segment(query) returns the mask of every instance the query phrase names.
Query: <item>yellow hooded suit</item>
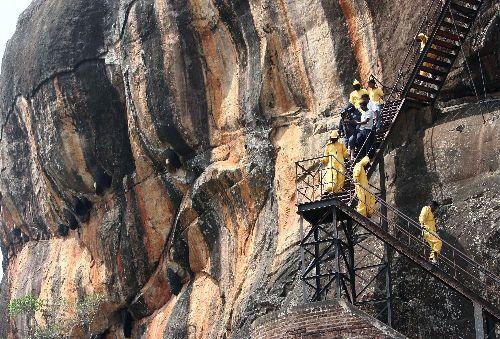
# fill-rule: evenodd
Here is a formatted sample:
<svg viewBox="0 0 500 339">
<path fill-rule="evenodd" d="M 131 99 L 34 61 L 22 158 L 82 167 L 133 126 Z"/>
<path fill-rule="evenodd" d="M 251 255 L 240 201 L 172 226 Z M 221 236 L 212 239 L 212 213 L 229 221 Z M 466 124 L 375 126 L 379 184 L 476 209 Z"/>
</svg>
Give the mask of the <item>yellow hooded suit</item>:
<svg viewBox="0 0 500 339">
<path fill-rule="evenodd" d="M 430 206 L 424 206 L 421 211 L 419 218 L 420 223 L 424 229 L 423 234 L 424 239 L 427 241 L 432 251 L 430 257 L 435 259 L 436 255 L 440 253 L 442 245 L 442 241 L 436 235 L 436 224 L 435 219 Z M 429 233 L 433 232 L 434 234 Z"/>
<path fill-rule="evenodd" d="M 370 161 L 367 155 L 358 162 L 354 167 L 353 172 L 353 178 L 355 185 L 355 191 L 358 201 L 357 211 L 362 215 L 369 218 L 373 215 L 376 201 L 375 197 L 369 190 L 369 185 L 366 171 L 365 167 Z"/>
<path fill-rule="evenodd" d="M 330 141 L 326 146 L 322 162 L 325 166 L 323 173 L 322 181 L 324 186 L 324 192 L 335 193 L 339 193 L 344 188 L 345 176 L 344 160 L 349 154 L 345 144 L 338 140 L 338 138 L 338 131 L 333 131 L 330 136 L 332 139 L 337 139 L 334 143 Z"/>
</svg>

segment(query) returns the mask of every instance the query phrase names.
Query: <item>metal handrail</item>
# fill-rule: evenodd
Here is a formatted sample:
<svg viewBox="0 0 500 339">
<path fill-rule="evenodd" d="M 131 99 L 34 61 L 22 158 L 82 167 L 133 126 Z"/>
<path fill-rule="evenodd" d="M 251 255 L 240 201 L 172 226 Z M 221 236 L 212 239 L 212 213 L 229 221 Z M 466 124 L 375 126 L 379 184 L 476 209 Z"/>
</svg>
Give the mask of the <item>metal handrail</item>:
<svg viewBox="0 0 500 339">
<path fill-rule="evenodd" d="M 414 54 L 409 65 L 411 66 L 418 55 L 418 60 L 412 69 L 409 68 L 407 73 L 411 73 L 411 77 L 407 82 L 404 89 L 401 92 L 402 94 L 400 98 L 406 97 L 410 87 L 419 71 L 420 67 L 423 63 L 426 55 L 433 43 L 433 41 L 442 21 L 443 21 L 452 0 L 448 0 L 442 7 L 439 6 L 439 2 L 437 2 L 437 6 L 433 7 L 437 0 L 433 0 L 419 26 L 418 31 L 421 32 L 425 22 L 427 22 L 427 26 L 425 28 L 426 31 L 430 25 L 431 21 L 429 17 L 429 14 L 434 7 L 435 11 L 433 18 L 439 11 L 439 17 L 423 50 L 418 49 L 417 53 Z M 414 46 L 415 39 L 414 36 L 406 53 L 400 68 L 398 71 L 398 76 L 392 89 L 385 102 L 397 101 L 393 97 L 397 90 L 397 87 L 400 81 L 403 77 L 403 70 L 406 66 L 408 58 Z M 376 138 L 376 132 L 373 128 L 360 149 L 364 149 L 367 145 L 368 140 L 373 137 L 374 134 Z M 355 162 L 359 161 L 360 154 L 358 153 L 355 158 Z M 382 119 L 384 111 L 383 109 L 380 113 Z M 399 114 L 399 113 L 393 118 L 392 124 Z M 366 150 L 366 154 L 374 147 L 372 146 L 370 150 Z"/>
<path fill-rule="evenodd" d="M 429 15 L 434 7 L 435 11 L 433 16 L 434 18 L 439 11 L 439 16 L 437 21 L 423 51 L 418 48 L 411 58 L 411 62 L 407 64 L 408 58 L 410 56 L 411 52 L 415 45 L 415 37 L 413 37 L 405 54 L 405 56 L 398 71 L 398 76 L 389 94 L 386 98 L 386 102 L 393 102 L 397 100 L 393 95 L 401 92 L 397 90 L 398 83 L 403 79 L 403 74 L 406 78 L 406 74 L 412 74 L 402 91 L 403 95 L 399 99 L 405 97 L 411 85 L 419 71 L 420 67 L 423 63 L 425 56 L 432 45 L 432 42 L 441 23 L 452 0 L 447 0 L 443 7 L 439 7 L 440 1 L 432 0 L 430 5 L 417 30 L 418 32 L 422 32 L 425 25 L 425 32 L 429 28 L 431 21 Z M 376 133 L 373 128 L 372 130 L 360 149 L 364 149 L 367 145 L 368 140 L 375 134 L 376 137 Z M 359 152 L 355 158 L 355 162 L 359 161 Z M 380 113 L 382 118 L 384 113 L 382 109 Z M 413 62 L 418 57 L 417 63 L 413 63 Z M 365 152 L 368 153 L 374 146 Z M 408 65 L 406 72 L 403 71 Z M 414 64 L 413 68 L 410 67 Z M 397 114 L 394 118 L 397 118 Z"/>
<path fill-rule="evenodd" d="M 407 61 L 415 45 L 415 36 L 413 36 L 410 42 L 400 67 L 398 71 L 397 70 L 398 75 L 390 93 L 388 97 L 391 98 L 395 93 L 396 95 L 397 86 L 402 78 L 403 73 L 403 69 L 407 66 Z M 429 15 L 436 2 L 439 4 L 439 0 L 432 0 L 429 6 L 427 11 L 423 17 L 417 30 L 417 32 L 422 32 L 427 20 L 427 24 L 426 31 L 429 26 L 430 21 L 430 17 Z M 414 53 L 414 55 L 412 59 L 416 58 Z M 452 0 L 447 0 L 450 1 Z"/>
<path fill-rule="evenodd" d="M 376 138 L 377 129 L 373 128 L 372 129 L 367 137 L 363 143 L 363 144 L 360 149 L 361 150 L 365 149 L 366 146 L 372 135 L 376 135 L 373 137 Z M 390 107 L 386 105 L 402 100 L 394 100 L 396 101 L 391 101 L 387 102 L 383 109 L 380 112 L 380 118 L 382 119 L 384 115 L 385 111 L 385 107 Z M 376 144 L 376 140 L 375 138 L 373 145 L 364 153 L 368 154 Z M 360 159 L 360 154 L 361 154 L 358 150 L 358 153 L 355 158 L 354 163 L 357 163 Z M 390 126 L 394 123 L 399 113 L 397 113 L 392 120 L 389 125 Z M 401 110 L 401 103 L 402 105 L 401 101 L 399 104 Z M 375 123 L 374 126 L 375 128 Z M 382 127 L 383 129 L 383 124 Z"/>
<path fill-rule="evenodd" d="M 386 218 L 378 209 L 374 209 L 376 214 L 390 225 L 394 226 L 400 231 L 404 233 L 408 236 L 408 242 L 411 246 L 411 239 L 415 240 L 424 247 L 424 255 L 425 250 L 428 246 L 422 236 L 417 237 L 409 231 L 411 230 L 416 231 L 413 233 L 422 233 L 422 228 L 420 224 L 396 208 L 380 198 L 358 183 L 357 184 L 347 172 L 344 166 L 344 172 L 339 171 L 334 167 L 329 167 L 328 170 L 334 170 L 343 175 L 346 180 L 351 180 L 351 182 L 364 190 L 374 196 L 379 205 L 386 208 L 404 221 L 408 229 L 406 229 L 393 220 Z M 463 260 L 469 265 L 492 280 L 498 285 L 500 285 L 500 278 L 451 244 L 442 239 L 437 233 L 425 230 L 430 234 L 439 238 L 443 244 L 443 250 L 451 250 L 452 254 L 452 258 L 447 257 L 444 253 L 440 256 L 440 262 L 450 267 L 454 272 L 455 278 L 457 273 L 461 272 L 483 285 L 485 284 L 476 276 L 457 264 L 457 259 Z M 354 193 L 350 190 L 348 191 L 342 191 L 347 194 L 352 202 Z M 308 159 L 312 161 L 325 158 L 324 156 Z M 333 160 L 338 160 L 332 155 L 328 156 Z M 324 186 L 324 183 L 319 184 Z M 296 188 L 299 192 L 299 187 Z"/>
<path fill-rule="evenodd" d="M 443 6 L 440 12 L 439 16 L 430 36 L 428 38 L 423 50 L 420 53 L 418 60 L 413 69 L 412 75 L 407 83 L 403 92 L 403 96 L 406 96 L 421 67 L 428 52 L 433 44 L 436 35 L 439 29 L 442 22 L 443 22 L 447 12 L 452 0 L 447 0 Z"/>
</svg>

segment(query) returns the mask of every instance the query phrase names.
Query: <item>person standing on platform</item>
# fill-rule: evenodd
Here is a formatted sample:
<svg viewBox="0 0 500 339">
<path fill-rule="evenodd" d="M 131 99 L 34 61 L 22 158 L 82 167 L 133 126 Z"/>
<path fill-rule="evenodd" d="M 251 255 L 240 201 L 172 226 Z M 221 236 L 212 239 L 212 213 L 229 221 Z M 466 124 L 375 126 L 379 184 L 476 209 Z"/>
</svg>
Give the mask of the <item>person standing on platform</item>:
<svg viewBox="0 0 500 339">
<path fill-rule="evenodd" d="M 341 192 L 343 190 L 345 179 L 345 173 L 344 160 L 349 154 L 343 142 L 339 141 L 339 132 L 335 130 L 331 132 L 330 139 L 326 146 L 322 162 L 325 167 L 323 171 L 322 181 L 324 189 L 323 188 L 323 193 L 329 194 L 333 193 L 333 194 Z"/>
</svg>

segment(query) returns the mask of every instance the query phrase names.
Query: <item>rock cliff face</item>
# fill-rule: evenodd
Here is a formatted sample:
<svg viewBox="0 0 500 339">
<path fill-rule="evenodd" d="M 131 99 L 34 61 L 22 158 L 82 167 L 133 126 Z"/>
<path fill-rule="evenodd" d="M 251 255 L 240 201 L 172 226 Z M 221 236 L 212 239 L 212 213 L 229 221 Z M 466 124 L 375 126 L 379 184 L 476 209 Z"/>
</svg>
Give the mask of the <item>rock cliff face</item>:
<svg viewBox="0 0 500 339">
<path fill-rule="evenodd" d="M 62 298 L 73 301 L 95 293 L 105 298 L 90 332 L 111 338 L 123 336 L 124 328 L 132 326 L 132 336 L 153 338 L 210 337 L 246 337 L 250 326 L 259 316 L 299 302 L 298 218 L 295 212 L 295 160 L 321 153 L 328 131 L 336 125 L 338 110 L 345 105 L 353 77 L 365 81 L 371 73 L 389 85 L 394 79 L 398 63 L 426 10 L 420 3 L 386 1 L 190 0 L 52 0 L 36 0 L 23 14 L 4 58 L 0 80 L 1 133 L 0 140 L 1 243 L 5 270 L 0 299 L 0 337 L 17 338 L 26 333 L 27 321 L 7 319 L 4 311 L 9 300 L 29 293 L 49 302 Z M 408 118 L 406 143 L 388 155 L 388 174 L 393 202 L 413 214 L 426 198 L 450 199 L 441 220 L 448 234 L 469 252 L 498 272 L 499 150 L 498 110 L 488 104 L 486 125 L 476 111 L 460 115 L 450 113 L 433 128 L 418 132 L 415 117 Z M 440 333 L 459 333 L 469 326 L 453 319 L 435 304 L 436 298 L 418 299 L 419 291 L 432 291 L 438 283 L 420 284 L 427 277 L 396 259 L 396 291 L 401 300 L 395 328 L 414 336 Z M 477 44 L 467 54 L 477 84 L 480 77 L 476 49 L 482 57 L 488 92 L 498 91 L 498 4 L 486 0 L 481 21 L 474 30 Z M 471 89 L 461 84 L 466 72 L 460 61 L 442 98 L 468 102 Z M 432 319 L 413 309 L 417 303 L 440 316 Z M 453 302 L 453 294 L 439 295 L 439 302 Z M 457 317 L 468 312 L 467 307 L 458 305 Z M 445 322 L 446 330 L 435 327 L 439 319 Z M 409 177 L 423 184 L 408 186 Z"/>
</svg>

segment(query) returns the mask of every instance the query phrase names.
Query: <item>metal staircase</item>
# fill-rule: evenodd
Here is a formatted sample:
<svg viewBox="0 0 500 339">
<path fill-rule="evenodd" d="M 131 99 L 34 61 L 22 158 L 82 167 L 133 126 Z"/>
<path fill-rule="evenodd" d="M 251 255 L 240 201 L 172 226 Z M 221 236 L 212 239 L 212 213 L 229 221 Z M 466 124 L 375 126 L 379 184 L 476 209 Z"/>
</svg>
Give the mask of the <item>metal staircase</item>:
<svg viewBox="0 0 500 339">
<path fill-rule="evenodd" d="M 479 12 L 482 1 L 478 0 L 448 0 L 443 7 L 435 25 L 409 79 L 402 94 L 402 97 L 420 104 L 432 105 L 437 98 L 437 96 L 444 83 L 448 74 L 458 55 L 461 45 L 465 40 Z"/>
<path fill-rule="evenodd" d="M 474 309 L 476 338 L 495 337 L 495 322 L 500 322 L 500 278 L 452 245 L 444 241 L 439 263 L 433 265 L 427 260 L 430 249 L 423 237 L 419 223 L 385 202 L 385 184 L 383 154 L 389 137 L 397 120 L 408 108 L 433 105 L 478 14 L 482 0 L 447 0 L 443 6 L 441 0 L 431 0 L 417 33 L 424 33 L 428 38 L 424 48 L 417 47 L 413 38 L 381 113 L 382 125 L 375 133 L 374 144 L 369 148 L 375 152 L 375 158 L 368 170 L 369 177 L 379 163 L 380 179 L 380 190 L 372 186 L 368 189 L 375 195 L 378 207 L 370 220 L 355 211 L 354 183 L 352 179 L 353 162 L 347 161 L 341 173 L 346 177 L 343 191 L 333 194 L 326 192 L 325 169 L 320 166 L 322 157 L 307 159 L 296 163 L 297 205 L 300 217 L 302 274 L 304 301 L 316 301 L 331 297 L 345 298 L 358 307 L 369 304 L 378 306 L 379 313 L 387 317 L 387 323 L 391 326 L 391 280 L 389 251 L 393 249 L 405 256 L 424 270 L 472 302 Z M 375 237 L 384 246 L 365 245 L 366 240 Z M 484 332 L 483 319 L 486 318 L 488 334 Z M 309 223 L 310 227 L 305 227 L 304 222 Z"/>
<path fill-rule="evenodd" d="M 394 84 L 386 98 L 386 103 L 381 111 L 382 125 L 380 129 L 375 132 L 374 144 L 369 148 L 375 152 L 375 159 L 368 173 L 370 176 L 384 152 L 389 137 L 398 118 L 411 107 L 417 107 L 433 105 L 459 53 L 461 46 L 465 40 L 480 10 L 483 0 L 449 0 L 442 6 L 440 0 L 432 0 L 429 5 L 427 14 L 421 23 L 417 33 L 425 33 L 428 37 L 427 43 L 422 51 L 412 36 L 412 38 Z M 435 23 L 433 27 L 429 24 L 433 19 Z M 401 84 L 405 84 L 403 88 L 399 88 Z M 360 159 L 356 158 L 355 163 Z"/>
<path fill-rule="evenodd" d="M 320 162 L 323 157 L 319 157 L 296 162 L 297 184 L 297 200 L 298 212 L 301 218 L 301 244 L 305 301 L 317 301 L 330 297 L 344 297 L 352 303 L 359 306 L 369 303 L 388 303 L 380 311 L 390 313 L 390 267 L 386 247 L 383 252 L 362 246 L 362 242 L 371 234 L 388 246 L 405 256 L 424 270 L 472 302 L 481 324 L 484 312 L 488 322 L 500 322 L 500 278 L 457 248 L 444 240 L 439 262 L 433 265 L 427 259 L 430 253 L 429 246 L 423 238 L 419 223 L 387 203 L 373 187 L 369 189 L 375 196 L 377 203 L 375 213 L 370 219 L 363 216 L 354 209 L 355 198 L 353 190 L 349 189 L 338 195 L 329 196 L 324 194 L 325 180 L 325 170 L 314 165 Z M 368 282 L 358 282 L 361 277 L 357 272 L 368 269 L 377 269 L 374 273 L 365 278 Z M 376 282 L 382 273 L 388 275 L 383 288 Z M 344 173 L 347 182 L 354 182 L 349 174 Z M 310 227 L 304 227 L 304 222 L 310 223 Z M 366 262 L 367 255 L 372 257 Z M 390 315 L 388 321 L 390 325 Z"/>
</svg>

